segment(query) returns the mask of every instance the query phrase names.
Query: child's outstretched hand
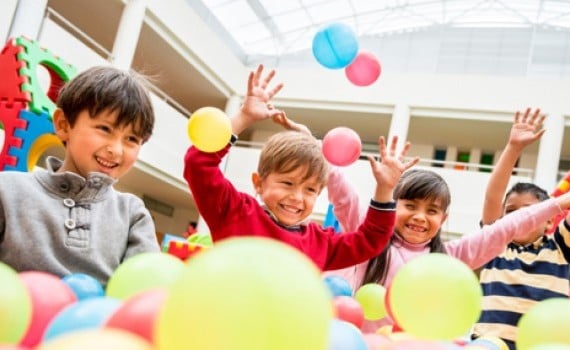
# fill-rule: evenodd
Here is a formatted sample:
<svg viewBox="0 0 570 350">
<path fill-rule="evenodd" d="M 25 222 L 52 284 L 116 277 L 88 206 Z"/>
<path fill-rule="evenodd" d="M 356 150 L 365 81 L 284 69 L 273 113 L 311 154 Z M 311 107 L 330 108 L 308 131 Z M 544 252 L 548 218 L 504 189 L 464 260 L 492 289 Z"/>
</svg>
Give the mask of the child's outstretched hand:
<svg viewBox="0 0 570 350">
<path fill-rule="evenodd" d="M 371 165 L 372 171 L 377 183 L 377 187 L 374 199 L 379 202 L 386 202 L 393 201 L 393 190 L 397 184 L 403 172 L 404 172 L 419 162 L 419 156 L 407 161 L 403 160 L 411 145 L 407 141 L 400 154 L 397 154 L 398 137 L 394 136 L 387 147 L 384 137 L 379 137 L 379 142 L 380 162 L 370 155 L 367 157 Z"/>
<path fill-rule="evenodd" d="M 247 93 L 240 111 L 236 116 L 232 118 L 232 131 L 237 134 L 244 130 L 250 125 L 255 122 L 271 118 L 283 112 L 274 108 L 269 102 L 283 87 L 282 82 L 271 88 L 268 87 L 275 74 L 275 70 L 271 70 L 265 76 L 263 73 L 263 65 L 260 64 L 255 71 L 250 72 L 248 79 L 248 84 Z"/>
<path fill-rule="evenodd" d="M 312 134 L 308 127 L 303 124 L 297 123 L 290 119 L 286 116 L 285 112 L 282 112 L 277 115 L 273 116 L 273 121 L 277 124 L 281 125 L 284 129 L 296 131 L 304 133 L 308 135 L 312 135 Z M 272 107 L 271 105 L 270 108 Z"/>
<path fill-rule="evenodd" d="M 544 134 L 545 130 L 542 125 L 546 115 L 540 113 L 540 109 L 535 109 L 535 111 L 531 113 L 531 108 L 527 108 L 525 112 L 518 111 L 515 113 L 515 117 L 508 141 L 511 145 L 521 149 L 534 142 L 540 138 Z"/>
</svg>

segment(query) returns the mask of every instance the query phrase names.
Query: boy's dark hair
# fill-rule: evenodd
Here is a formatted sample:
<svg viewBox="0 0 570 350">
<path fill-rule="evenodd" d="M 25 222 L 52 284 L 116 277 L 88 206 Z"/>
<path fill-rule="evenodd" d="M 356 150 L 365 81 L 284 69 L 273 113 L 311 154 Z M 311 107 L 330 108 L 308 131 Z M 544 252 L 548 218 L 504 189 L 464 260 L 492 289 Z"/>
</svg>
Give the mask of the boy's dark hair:
<svg viewBox="0 0 570 350">
<path fill-rule="evenodd" d="M 144 142 L 148 140 L 152 133 L 155 119 L 153 108 L 147 88 L 148 83 L 144 77 L 135 71 L 126 71 L 110 66 L 96 66 L 82 72 L 63 86 L 58 95 L 57 105 L 63 112 L 70 125 L 73 127 L 79 114 L 86 109 L 92 117 L 106 110 L 118 113 L 116 126 L 132 125 L 136 135 L 142 138 Z"/>
<path fill-rule="evenodd" d="M 529 193 L 533 195 L 540 201 L 544 201 L 550 198 L 550 197 L 546 191 L 540 187 L 532 183 L 526 182 L 519 182 L 514 185 L 511 188 L 505 195 L 505 201 L 510 195 L 514 193 L 518 194 Z"/>
<path fill-rule="evenodd" d="M 400 199 L 411 200 L 418 199 L 439 200 L 442 208 L 446 213 L 451 201 L 451 196 L 449 188 L 445 180 L 438 174 L 432 171 L 423 169 L 411 169 L 403 174 L 400 179 L 394 190 L 394 198 L 396 201 Z M 390 242 L 382 252 L 377 256 L 369 260 L 360 286 L 370 283 L 384 282 L 388 269 L 388 264 L 390 257 L 390 248 L 394 236 L 392 236 Z M 436 252 L 445 253 L 445 248 L 440 234 L 441 230 L 433 237 L 429 243 L 430 252 Z"/>
</svg>

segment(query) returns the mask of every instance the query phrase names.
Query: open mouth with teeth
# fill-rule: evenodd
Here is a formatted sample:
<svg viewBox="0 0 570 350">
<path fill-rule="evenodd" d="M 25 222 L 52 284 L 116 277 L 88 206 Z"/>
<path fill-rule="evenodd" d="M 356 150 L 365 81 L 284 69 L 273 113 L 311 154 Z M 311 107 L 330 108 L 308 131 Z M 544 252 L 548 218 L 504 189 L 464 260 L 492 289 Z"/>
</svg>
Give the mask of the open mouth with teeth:
<svg viewBox="0 0 570 350">
<path fill-rule="evenodd" d="M 105 168 L 111 169 L 117 167 L 118 165 L 118 163 L 105 160 L 105 159 L 99 157 L 95 157 L 96 160 L 98 164 Z"/>
<path fill-rule="evenodd" d="M 427 230 L 428 229 L 420 226 L 419 226 L 408 224 L 405 227 L 410 230 L 415 232 L 422 233 L 426 232 Z"/>
</svg>

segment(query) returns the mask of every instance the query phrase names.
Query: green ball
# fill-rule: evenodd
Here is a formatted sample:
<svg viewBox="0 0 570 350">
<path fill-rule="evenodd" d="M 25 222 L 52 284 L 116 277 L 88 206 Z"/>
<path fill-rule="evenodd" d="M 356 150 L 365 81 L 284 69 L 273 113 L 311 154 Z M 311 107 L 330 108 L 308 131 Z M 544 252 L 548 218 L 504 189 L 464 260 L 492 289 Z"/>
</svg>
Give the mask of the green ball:
<svg viewBox="0 0 570 350">
<path fill-rule="evenodd" d="M 12 268 L 4 263 L 0 262 L 0 344 L 17 344 L 24 335 L 31 321 L 32 313 L 32 305 L 31 298 L 25 284 L 21 281 L 17 272 Z"/>
<path fill-rule="evenodd" d="M 570 333 L 568 329 L 570 325 L 570 300 L 567 298 L 552 298 L 540 302 L 533 306 L 522 316 L 518 322 L 517 349 L 522 350 L 527 350 L 534 349 L 534 347 L 549 344 L 570 344 Z"/>
<path fill-rule="evenodd" d="M 106 288 L 106 296 L 123 300 L 140 292 L 156 288 L 169 288 L 178 277 L 184 269 L 185 265 L 181 260 L 169 254 L 160 252 L 154 253 L 147 252 L 139 254 L 129 258 L 120 265 L 111 276 Z"/>
<path fill-rule="evenodd" d="M 469 267 L 459 260 L 449 255 L 438 253 L 431 253 L 413 259 L 401 268 L 396 274 L 390 287 L 389 302 L 391 312 L 396 322 L 406 332 L 420 339 L 439 340 L 452 340 L 467 334 L 472 326 L 480 317 L 482 304 L 482 291 L 477 277 Z"/>
<path fill-rule="evenodd" d="M 213 248 L 198 255 L 189 261 L 184 272 L 172 287 L 157 321 L 155 332 L 157 348 L 161 350 L 269 350 L 312 350 L 328 348 L 329 329 L 333 315 L 333 308 L 328 290 L 322 281 L 319 270 L 305 255 L 290 246 L 272 239 L 257 237 L 241 237 L 227 239 L 216 244 Z"/>
<path fill-rule="evenodd" d="M 385 299 L 386 289 L 381 285 L 374 283 L 370 283 L 362 286 L 357 290 L 354 297 L 360 304 L 363 310 L 365 319 L 373 321 L 382 319 L 387 315 L 387 311 L 385 307 Z"/>
</svg>

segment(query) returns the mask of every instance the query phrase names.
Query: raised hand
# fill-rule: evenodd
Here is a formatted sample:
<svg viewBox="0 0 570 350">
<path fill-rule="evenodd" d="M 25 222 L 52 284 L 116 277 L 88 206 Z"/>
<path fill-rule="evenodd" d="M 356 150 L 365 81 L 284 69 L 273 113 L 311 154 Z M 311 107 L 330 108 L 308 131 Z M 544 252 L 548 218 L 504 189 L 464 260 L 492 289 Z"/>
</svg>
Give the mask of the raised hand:
<svg viewBox="0 0 570 350">
<path fill-rule="evenodd" d="M 253 121 L 257 121 L 271 118 L 283 112 L 275 108 L 268 102 L 283 88 L 283 83 L 279 83 L 274 88 L 269 88 L 269 84 L 276 74 L 275 70 L 270 70 L 264 77 L 263 72 L 263 65 L 259 65 L 255 71 L 249 73 L 247 94 L 241 108 L 242 112 L 248 116 Z"/>
<path fill-rule="evenodd" d="M 392 201 L 392 193 L 402 174 L 404 172 L 419 162 L 419 156 L 406 161 L 405 157 L 411 145 L 408 141 L 398 155 L 397 152 L 398 137 L 394 136 L 388 146 L 383 136 L 379 138 L 379 144 L 380 162 L 370 155 L 367 157 L 371 165 L 372 171 L 377 183 L 377 188 L 374 200 L 382 202 Z"/>
<path fill-rule="evenodd" d="M 527 108 L 523 114 L 520 110 L 516 112 L 514 122 L 510 134 L 508 143 L 521 149 L 523 148 L 539 139 L 544 134 L 545 130 L 542 125 L 546 115 L 540 113 L 540 109 L 536 108 L 534 112 L 531 112 L 531 108 Z"/>
</svg>

